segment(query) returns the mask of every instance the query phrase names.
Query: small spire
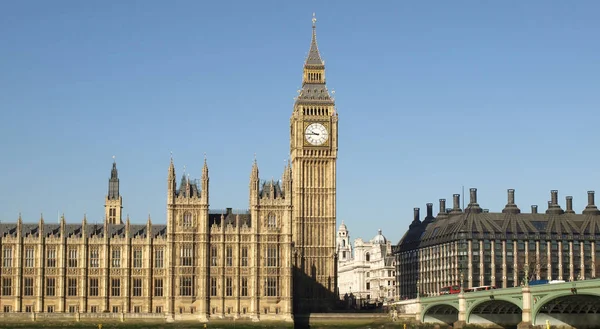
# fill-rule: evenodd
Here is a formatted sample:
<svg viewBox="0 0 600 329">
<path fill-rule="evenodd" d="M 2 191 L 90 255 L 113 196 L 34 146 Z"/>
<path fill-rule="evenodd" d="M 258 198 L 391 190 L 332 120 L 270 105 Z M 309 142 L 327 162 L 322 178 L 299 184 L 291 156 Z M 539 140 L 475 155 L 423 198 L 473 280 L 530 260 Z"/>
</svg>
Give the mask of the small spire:
<svg viewBox="0 0 600 329">
<path fill-rule="evenodd" d="M 113 160 L 113 163 L 116 163 L 116 156 L 114 155 L 112 156 Z"/>
<path fill-rule="evenodd" d="M 313 11 L 312 26 L 314 30 L 316 28 L 316 24 L 317 18 L 316 20 L 316 15 Z"/>
<path fill-rule="evenodd" d="M 87 224 L 87 217 L 86 213 L 84 213 L 83 222 L 82 220 L 84 226 L 85 225 Z"/>
<path fill-rule="evenodd" d="M 208 179 L 208 173 L 207 156 L 205 152 L 204 154 L 204 162 L 202 170 L 202 179 Z"/>
<path fill-rule="evenodd" d="M 151 216 L 149 212 L 148 216 L 147 225 L 150 226 L 152 225 Z"/>
</svg>

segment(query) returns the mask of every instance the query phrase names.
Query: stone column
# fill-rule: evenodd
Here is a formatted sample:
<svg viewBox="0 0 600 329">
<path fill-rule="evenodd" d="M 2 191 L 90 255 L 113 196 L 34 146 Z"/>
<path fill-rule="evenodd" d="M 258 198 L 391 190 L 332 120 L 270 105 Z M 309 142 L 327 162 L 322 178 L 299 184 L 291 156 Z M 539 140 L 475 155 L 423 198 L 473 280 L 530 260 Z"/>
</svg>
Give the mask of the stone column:
<svg viewBox="0 0 600 329">
<path fill-rule="evenodd" d="M 522 321 L 518 324 L 517 328 L 520 329 L 533 328 L 532 324 L 531 301 L 531 293 L 529 285 L 525 285 L 522 289 L 523 298 L 522 301 L 523 305 L 522 310 Z"/>
<path fill-rule="evenodd" d="M 458 296 L 459 300 L 459 302 L 458 321 L 453 324 L 453 328 L 463 328 L 466 324 L 466 301 L 464 293 L 461 288 L 461 291 Z"/>
<path fill-rule="evenodd" d="M 595 246 L 595 241 L 591 241 L 591 248 L 592 266 L 592 272 L 591 274 L 592 278 L 596 278 L 596 265 Z"/>
<path fill-rule="evenodd" d="M 506 255 L 507 257 L 506 250 L 506 240 L 502 240 L 502 276 L 503 274 L 502 281 L 502 288 L 506 288 L 507 286 L 507 272 Z"/>
<path fill-rule="evenodd" d="M 575 279 L 574 267 L 573 258 L 574 257 L 573 250 L 573 241 L 569 241 L 569 256 L 570 254 L 569 261 L 569 280 L 572 281 Z"/>
<path fill-rule="evenodd" d="M 585 280 L 586 276 L 585 269 L 585 258 L 584 247 L 584 243 L 582 240 L 580 243 L 579 241 L 580 247 L 580 265 L 580 280 Z"/>
<path fill-rule="evenodd" d="M 558 241 L 558 278 L 556 279 L 561 280 L 563 280 L 563 270 L 562 251 L 563 251 L 562 248 L 563 248 L 562 241 Z"/>
<path fill-rule="evenodd" d="M 491 260 L 490 264 L 491 270 L 491 285 L 495 286 L 496 284 L 496 280 L 495 261 L 495 246 L 496 242 L 495 240 L 491 240 L 490 243 L 490 248 Z"/>
<path fill-rule="evenodd" d="M 472 240 L 468 240 L 468 253 L 467 251 L 468 257 L 468 286 L 469 288 L 472 287 L 473 281 L 472 282 L 473 275 L 472 266 Z"/>
<path fill-rule="evenodd" d="M 538 240 L 535 241 L 536 247 L 536 280 L 540 280 L 541 278 L 540 274 L 541 270 L 540 248 L 540 241 Z"/>
</svg>

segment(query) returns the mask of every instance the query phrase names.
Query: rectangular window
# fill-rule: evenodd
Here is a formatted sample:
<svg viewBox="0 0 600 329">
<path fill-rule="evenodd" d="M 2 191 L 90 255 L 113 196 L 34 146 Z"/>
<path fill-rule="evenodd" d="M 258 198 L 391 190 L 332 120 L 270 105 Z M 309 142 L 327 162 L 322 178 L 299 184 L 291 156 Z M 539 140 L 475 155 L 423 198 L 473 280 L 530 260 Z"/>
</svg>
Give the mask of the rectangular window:
<svg viewBox="0 0 600 329">
<path fill-rule="evenodd" d="M 241 252 L 241 266 L 243 267 L 247 267 L 248 265 L 248 248 L 246 247 L 242 247 Z"/>
<path fill-rule="evenodd" d="M 12 267 L 12 247 L 4 247 L 3 252 L 3 260 L 2 265 L 3 263 L 3 267 Z"/>
<path fill-rule="evenodd" d="M 12 294 L 12 279 L 10 278 L 2 278 L 2 295 L 5 296 L 11 296 Z"/>
<path fill-rule="evenodd" d="M 211 266 L 217 266 L 218 262 L 217 260 L 218 258 L 218 254 L 217 247 L 213 246 L 211 249 Z"/>
<path fill-rule="evenodd" d="M 142 279 L 140 278 L 135 278 L 131 281 L 133 281 L 132 295 L 135 297 L 138 297 L 142 296 Z"/>
<path fill-rule="evenodd" d="M 25 267 L 30 268 L 34 267 L 34 247 L 27 247 L 25 250 Z"/>
<path fill-rule="evenodd" d="M 230 266 L 229 267 L 233 266 L 233 248 L 229 246 L 226 249 L 226 266 Z"/>
<path fill-rule="evenodd" d="M 77 278 L 68 278 L 68 296 L 77 296 Z"/>
<path fill-rule="evenodd" d="M 192 289 L 193 283 L 192 285 L 193 280 L 191 276 L 185 276 L 180 278 L 180 296 L 192 296 Z"/>
<path fill-rule="evenodd" d="M 30 277 L 27 277 L 23 278 L 23 285 L 24 283 L 23 290 L 23 295 L 26 296 L 33 296 L 34 286 L 33 287 L 34 278 Z"/>
<path fill-rule="evenodd" d="M 120 248 L 116 247 L 113 247 L 112 250 L 111 267 L 115 268 L 119 268 L 121 263 L 121 253 Z"/>
<path fill-rule="evenodd" d="M 156 250 L 155 251 L 155 258 L 154 262 L 155 268 L 163 268 L 163 258 L 164 252 L 162 249 L 158 249 Z"/>
<path fill-rule="evenodd" d="M 68 267 L 71 268 L 77 267 L 77 249 L 73 248 L 70 248 L 68 252 Z"/>
<path fill-rule="evenodd" d="M 96 247 L 90 249 L 90 267 L 93 268 L 98 268 L 99 266 L 99 249 Z"/>
<path fill-rule="evenodd" d="M 48 307 L 47 305 L 47 313 L 53 313 L 54 311 L 54 307 L 53 305 L 49 305 Z"/>
<path fill-rule="evenodd" d="M 245 278 L 241 278 L 241 296 L 243 297 L 247 297 L 248 295 L 248 279 L 244 277 Z"/>
<path fill-rule="evenodd" d="M 98 306 L 90 306 L 90 312 L 93 313 L 97 313 L 98 308 L 96 307 Z"/>
<path fill-rule="evenodd" d="M 269 267 L 277 267 L 278 265 L 278 246 L 276 245 L 271 245 L 267 247 L 267 262 L 266 266 Z"/>
<path fill-rule="evenodd" d="M 162 306 L 156 306 L 155 311 L 155 313 L 162 313 Z"/>
<path fill-rule="evenodd" d="M 112 279 L 111 280 L 111 296 L 116 297 L 120 297 L 120 291 L 121 291 L 120 287 L 121 287 L 120 283 L 121 283 L 120 279 L 116 279 L 114 278 Z"/>
<path fill-rule="evenodd" d="M 154 279 L 154 296 L 157 297 L 162 297 L 163 295 L 163 279 Z"/>
<path fill-rule="evenodd" d="M 210 283 L 210 290 L 211 296 L 217 296 L 217 279 L 213 277 L 212 276 Z"/>
<path fill-rule="evenodd" d="M 112 309 L 112 313 L 119 313 L 119 306 L 113 306 Z"/>
<path fill-rule="evenodd" d="M 27 313 L 31 313 L 33 308 L 32 305 L 28 305 L 26 306 L 25 307 L 25 312 Z"/>
<path fill-rule="evenodd" d="M 77 312 L 77 306 L 74 305 L 70 305 L 69 308 L 69 313 L 73 313 Z"/>
<path fill-rule="evenodd" d="M 233 295 L 233 287 L 232 283 L 233 281 L 231 277 L 227 277 L 226 280 L 226 296 L 228 296 L 229 297 Z"/>
<path fill-rule="evenodd" d="M 134 306 L 134 313 L 140 313 L 141 311 L 141 306 Z"/>
<path fill-rule="evenodd" d="M 99 282 L 98 278 L 90 278 L 89 281 L 89 295 L 92 297 L 98 296 L 99 294 Z"/>
<path fill-rule="evenodd" d="M 268 296 L 272 297 L 273 296 L 277 296 L 278 284 L 278 282 L 277 277 L 268 277 L 266 278 L 265 291 L 265 295 Z"/>
<path fill-rule="evenodd" d="M 47 254 L 46 262 L 46 266 L 50 268 L 52 268 L 56 267 L 56 248 L 54 247 L 50 247 L 47 249 L 46 256 Z"/>
<path fill-rule="evenodd" d="M 193 266 L 193 251 L 191 246 L 185 246 L 181 249 L 181 253 L 180 264 L 182 266 Z"/>
<path fill-rule="evenodd" d="M 46 281 L 46 296 L 55 296 L 56 290 L 56 279 L 54 278 L 47 278 Z"/>
<path fill-rule="evenodd" d="M 133 267 L 136 268 L 141 268 L 142 266 L 142 260 L 143 254 L 141 249 L 135 249 L 133 253 Z"/>
</svg>

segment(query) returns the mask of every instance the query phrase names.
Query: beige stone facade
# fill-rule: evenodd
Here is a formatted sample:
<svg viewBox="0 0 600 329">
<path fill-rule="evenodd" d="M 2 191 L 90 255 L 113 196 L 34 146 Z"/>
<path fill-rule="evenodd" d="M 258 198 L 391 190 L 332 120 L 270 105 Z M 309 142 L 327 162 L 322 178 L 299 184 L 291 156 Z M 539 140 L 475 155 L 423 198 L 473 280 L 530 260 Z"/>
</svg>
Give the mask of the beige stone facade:
<svg viewBox="0 0 600 329">
<path fill-rule="evenodd" d="M 119 180 L 115 162 L 112 168 L 108 194 L 105 199 L 105 218 L 101 224 L 90 224 L 85 217 L 80 224 L 68 224 L 63 215 L 58 224 L 47 224 L 42 217 L 37 223 L 25 224 L 19 216 L 16 223 L 0 223 L 0 313 L 71 313 L 102 317 L 112 314 L 145 314 L 149 317 L 164 316 L 168 321 L 187 320 L 207 321 L 216 318 L 292 321 L 294 313 L 330 309 L 335 299 L 336 273 L 335 237 L 336 203 L 337 117 L 333 101 L 325 85 L 325 69 L 316 45 L 316 36 L 313 19 L 313 36 L 309 55 L 304 66 L 303 89 L 297 97 L 290 123 L 290 160 L 280 181 L 264 181 L 260 179 L 257 161 L 252 164 L 249 187 L 249 209 L 241 211 L 209 209 L 209 173 L 206 158 L 200 179 L 192 179 L 184 173 L 178 182 L 173 158 L 168 168 L 166 225 L 155 225 L 149 217 L 145 225 L 131 225 L 129 218 L 122 220 L 123 199 L 119 192 Z"/>
</svg>

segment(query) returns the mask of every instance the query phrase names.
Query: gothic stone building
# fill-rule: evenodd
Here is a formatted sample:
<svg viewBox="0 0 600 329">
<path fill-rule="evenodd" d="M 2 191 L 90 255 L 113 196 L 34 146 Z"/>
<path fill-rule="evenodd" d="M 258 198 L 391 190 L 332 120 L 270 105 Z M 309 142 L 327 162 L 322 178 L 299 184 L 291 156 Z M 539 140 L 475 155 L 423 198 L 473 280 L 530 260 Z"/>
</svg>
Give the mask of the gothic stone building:
<svg viewBox="0 0 600 329">
<path fill-rule="evenodd" d="M 566 210 L 562 209 L 558 202 L 558 191 L 553 189 L 546 213 L 539 213 L 537 205 L 532 205 L 530 213 L 523 213 L 515 203 L 514 190 L 508 189 L 508 201 L 501 213 L 491 213 L 486 209 L 482 209 L 477 202 L 477 189 L 471 188 L 470 193 L 470 202 L 464 210 L 460 208 L 460 194 L 453 195 L 453 208 L 446 209 L 445 199 L 440 199 L 440 212 L 433 217 L 433 204 L 427 204 L 427 216 L 421 221 L 418 207 L 414 209 L 414 219 L 409 228 L 394 250 L 396 256 L 398 297 L 403 298 L 415 298 L 418 292 L 425 295 L 439 294 L 441 286 L 460 285 L 466 288 L 491 285 L 501 288 L 518 286 L 526 280 L 561 280 L 568 281 L 595 278 L 600 274 L 596 267 L 599 263 L 600 246 L 597 242 L 600 232 L 600 212 L 594 203 L 594 191 L 588 191 L 588 204 L 580 214 L 576 214 L 572 206 L 572 196 L 566 196 Z"/>
<path fill-rule="evenodd" d="M 290 160 L 284 171 L 281 181 L 261 181 L 256 160 L 251 169 L 249 189 L 249 210 L 241 212 L 209 210 L 209 170 L 205 159 L 201 179 L 191 179 L 184 174 L 177 186 L 173 158 L 168 169 L 166 225 L 154 225 L 149 217 L 145 225 L 134 225 L 121 217 L 123 201 L 119 191 L 119 179 L 114 162 L 105 203 L 105 218 L 102 224 L 92 224 L 84 217 L 80 224 L 67 224 L 63 215 L 59 224 L 46 224 L 42 217 L 37 223 L 24 224 L 20 216 L 15 224 L 0 223 L 0 312 L 70 313 L 97 314 L 105 312 L 126 314 L 139 313 L 164 315 L 169 320 L 190 319 L 239 318 L 291 320 L 294 313 L 329 310 L 335 299 L 337 282 L 335 245 L 337 132 L 338 120 L 333 99 L 326 88 L 324 63 L 317 49 L 314 17 L 312 39 L 304 67 L 302 89 L 296 99 L 290 121 Z"/>
</svg>

